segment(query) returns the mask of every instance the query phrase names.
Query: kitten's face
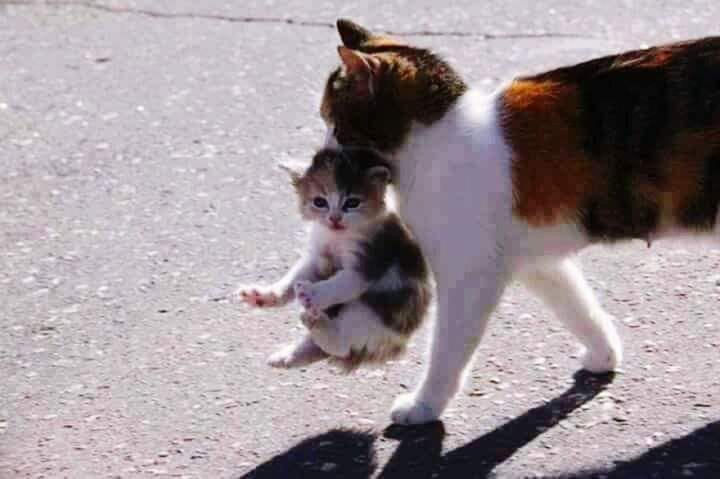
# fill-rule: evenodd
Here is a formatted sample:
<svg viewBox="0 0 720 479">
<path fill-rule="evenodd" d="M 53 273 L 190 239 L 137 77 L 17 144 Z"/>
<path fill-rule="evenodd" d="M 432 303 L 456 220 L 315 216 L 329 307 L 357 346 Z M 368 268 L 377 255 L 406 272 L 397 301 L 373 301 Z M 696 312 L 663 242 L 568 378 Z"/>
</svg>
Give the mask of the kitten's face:
<svg viewBox="0 0 720 479">
<path fill-rule="evenodd" d="M 429 124 L 439 119 L 455 99 L 467 89 L 466 85 L 447 63 L 427 50 L 406 45 L 396 40 L 380 35 L 373 34 L 362 27 L 347 20 L 339 20 L 337 26 L 344 45 L 338 48 L 341 66 L 330 74 L 325 86 L 320 112 L 328 128 L 326 146 L 351 145 L 372 147 L 384 153 L 391 153 L 402 146 L 414 121 Z"/>
<path fill-rule="evenodd" d="M 386 188 L 390 177 L 390 171 L 376 155 L 368 151 L 346 152 L 324 150 L 315 155 L 311 166 L 301 175 L 295 176 L 293 180 L 300 204 L 301 215 L 305 220 L 315 222 L 336 233 L 356 231 L 373 222 L 386 212 L 385 197 Z"/>
</svg>

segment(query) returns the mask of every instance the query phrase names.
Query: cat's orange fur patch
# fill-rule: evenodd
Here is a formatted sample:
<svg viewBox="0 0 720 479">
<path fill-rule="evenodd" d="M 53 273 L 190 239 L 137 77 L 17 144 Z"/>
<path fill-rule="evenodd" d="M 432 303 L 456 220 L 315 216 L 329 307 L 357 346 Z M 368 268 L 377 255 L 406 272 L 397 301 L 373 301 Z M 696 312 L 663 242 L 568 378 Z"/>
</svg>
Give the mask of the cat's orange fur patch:
<svg viewBox="0 0 720 479">
<path fill-rule="evenodd" d="M 577 211 L 582 198 L 601 181 L 597 165 L 589 161 L 579 142 L 580 118 L 577 89 L 571 85 L 552 81 L 539 82 L 516 80 L 505 89 L 502 98 L 502 122 L 506 137 L 513 151 L 512 176 L 514 195 L 513 211 L 515 215 L 536 226 L 552 224 L 566 220 Z M 512 113 L 520 111 L 524 112 L 520 116 Z"/>
</svg>

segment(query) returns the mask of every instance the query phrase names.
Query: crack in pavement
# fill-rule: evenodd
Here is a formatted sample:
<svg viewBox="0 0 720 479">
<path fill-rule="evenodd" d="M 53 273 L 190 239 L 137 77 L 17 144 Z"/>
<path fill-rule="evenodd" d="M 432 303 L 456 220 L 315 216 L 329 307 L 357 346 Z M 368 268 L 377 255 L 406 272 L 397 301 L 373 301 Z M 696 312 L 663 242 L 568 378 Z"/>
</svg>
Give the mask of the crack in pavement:
<svg viewBox="0 0 720 479">
<path fill-rule="evenodd" d="M 37 6 L 73 6 L 102 11 L 107 13 L 140 15 L 154 18 L 169 19 L 198 19 L 220 21 L 235 23 L 251 23 L 284 24 L 305 27 L 311 27 L 335 29 L 335 24 L 330 22 L 303 20 L 287 17 L 265 17 L 239 16 L 186 12 L 166 12 L 140 8 L 118 7 L 87 1 L 67 1 L 63 0 L 42 2 L 29 0 L 0 0 L 0 5 Z M 458 31 L 444 31 L 422 30 L 398 31 L 387 30 L 382 33 L 399 37 L 472 37 L 485 40 L 524 39 L 553 38 L 574 38 L 595 39 L 604 38 L 599 36 L 577 33 L 547 32 L 497 33 Z"/>
</svg>

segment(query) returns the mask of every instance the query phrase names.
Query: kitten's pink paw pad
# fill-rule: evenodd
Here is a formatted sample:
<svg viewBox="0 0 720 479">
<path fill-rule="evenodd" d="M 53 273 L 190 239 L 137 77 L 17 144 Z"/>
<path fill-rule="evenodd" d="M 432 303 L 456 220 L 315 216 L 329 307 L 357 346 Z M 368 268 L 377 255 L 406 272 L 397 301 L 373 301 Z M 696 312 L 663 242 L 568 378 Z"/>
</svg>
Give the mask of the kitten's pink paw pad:
<svg viewBox="0 0 720 479">
<path fill-rule="evenodd" d="M 275 291 L 267 287 L 253 286 L 246 287 L 242 287 L 238 290 L 238 294 L 241 300 L 242 301 L 253 306 L 264 307 L 274 306 L 281 303 L 281 296 Z"/>
</svg>

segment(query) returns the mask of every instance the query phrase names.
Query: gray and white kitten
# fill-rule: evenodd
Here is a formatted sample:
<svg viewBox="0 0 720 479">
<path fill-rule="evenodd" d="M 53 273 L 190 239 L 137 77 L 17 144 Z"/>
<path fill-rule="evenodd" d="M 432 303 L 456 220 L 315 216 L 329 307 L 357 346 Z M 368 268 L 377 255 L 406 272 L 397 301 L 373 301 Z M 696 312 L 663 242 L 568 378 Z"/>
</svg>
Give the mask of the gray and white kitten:
<svg viewBox="0 0 720 479">
<path fill-rule="evenodd" d="M 298 197 L 302 218 L 310 224 L 308 248 L 305 253 L 283 278 L 272 285 L 242 287 L 239 292 L 241 299 L 254 306 L 267 307 L 284 305 L 295 296 L 305 309 L 300 319 L 308 330 L 301 340 L 273 354 L 269 359 L 269 364 L 276 367 L 297 367 L 327 358 L 348 372 L 365 363 L 378 363 L 396 357 L 404 351 L 409 337 L 418 327 L 426 314 L 431 298 L 429 271 L 419 247 L 397 215 L 388 209 L 385 200 L 387 187 L 391 179 L 391 171 L 387 163 L 371 149 L 320 150 L 313 158 L 311 165 L 302 171 L 287 168 Z"/>
</svg>

